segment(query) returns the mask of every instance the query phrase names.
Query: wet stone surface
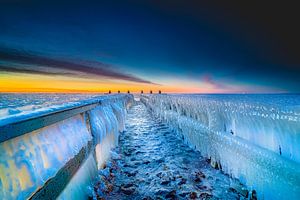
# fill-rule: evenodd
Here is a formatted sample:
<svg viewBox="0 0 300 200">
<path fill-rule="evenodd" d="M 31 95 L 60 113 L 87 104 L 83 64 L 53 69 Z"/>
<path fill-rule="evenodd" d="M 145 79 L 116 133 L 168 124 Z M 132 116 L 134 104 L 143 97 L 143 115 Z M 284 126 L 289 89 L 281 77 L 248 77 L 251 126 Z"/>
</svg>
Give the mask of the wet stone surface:
<svg viewBox="0 0 300 200">
<path fill-rule="evenodd" d="M 119 146 L 112 153 L 112 157 L 104 169 L 99 172 L 99 179 L 95 184 L 92 198 L 97 199 L 142 199 L 146 200 L 157 199 L 244 199 L 245 197 L 236 190 L 231 187 L 232 183 L 238 184 L 236 181 L 223 174 L 222 172 L 211 167 L 205 158 L 201 157 L 200 153 L 192 149 L 187 145 L 178 137 L 164 124 L 151 115 L 142 104 L 137 104 L 131 108 L 128 112 L 126 131 L 120 135 Z"/>
</svg>

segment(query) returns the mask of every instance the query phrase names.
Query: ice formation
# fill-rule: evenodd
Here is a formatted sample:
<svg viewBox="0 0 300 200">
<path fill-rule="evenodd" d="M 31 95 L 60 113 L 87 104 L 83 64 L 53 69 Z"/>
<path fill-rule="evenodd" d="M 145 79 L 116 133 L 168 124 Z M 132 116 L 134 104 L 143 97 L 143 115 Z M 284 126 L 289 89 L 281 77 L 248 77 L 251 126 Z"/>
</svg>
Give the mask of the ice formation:
<svg viewBox="0 0 300 200">
<path fill-rule="evenodd" d="M 95 99 L 46 108 L 42 110 L 33 111 L 19 115 L 8 116 L 0 121 L 1 125 L 15 122 L 22 119 L 37 117 L 55 111 L 63 110 L 69 108 L 94 103 L 99 103 L 99 105 L 91 110 L 37 130 L 6 141 L 0 144 L 0 199 L 25 199 L 29 197 L 36 191 L 43 186 L 46 181 L 55 176 L 58 171 L 84 147 L 92 140 L 96 151 L 91 153 L 78 171 L 61 194 L 58 199 L 68 199 L 71 193 L 81 193 L 78 197 L 87 196 L 88 192 L 86 189 L 92 179 L 91 176 L 97 173 L 97 163 L 100 168 L 108 157 L 110 150 L 116 143 L 119 132 L 124 131 L 124 124 L 126 113 L 126 107 L 130 102 L 131 96 L 125 95 L 116 96 L 112 95 Z"/>
<path fill-rule="evenodd" d="M 100 106 L 92 110 L 90 114 L 91 131 L 94 136 L 96 147 L 96 155 L 98 162 L 98 168 L 100 168 L 108 158 L 110 149 L 114 147 L 117 143 L 118 139 L 118 133 L 124 131 L 125 127 L 125 121 L 126 111 L 124 102 L 116 102 L 111 104 L 103 106 Z"/>
<path fill-rule="evenodd" d="M 0 120 L 16 115 L 19 115 L 28 113 L 32 113 L 32 111 L 39 111 L 46 110 L 51 107 L 54 108 L 62 107 L 73 104 L 79 104 L 86 101 L 86 100 L 91 101 L 91 99 L 100 99 L 105 96 L 101 96 L 94 94 L 60 94 L 38 93 L 34 94 L 20 93 L 1 93 L 0 98 Z"/>
<path fill-rule="evenodd" d="M 86 161 L 83 164 L 77 172 L 73 177 L 69 183 L 59 196 L 57 199 L 64 200 L 76 200 L 87 199 L 87 194 L 91 193 L 90 189 L 89 191 L 89 187 L 93 182 L 93 181 L 97 175 L 98 170 L 97 165 L 96 159 L 94 158 L 93 154 L 90 154 Z"/>
<path fill-rule="evenodd" d="M 196 148 L 206 157 L 211 158 L 212 162 L 218 164 L 226 174 L 227 173 L 240 180 L 251 189 L 255 189 L 261 198 L 270 199 L 297 199 L 300 195 L 300 153 L 299 149 L 300 143 L 300 121 L 299 96 L 271 95 L 162 95 L 150 95 L 140 98 L 152 112 L 165 121 L 183 137 L 188 143 Z"/>
</svg>

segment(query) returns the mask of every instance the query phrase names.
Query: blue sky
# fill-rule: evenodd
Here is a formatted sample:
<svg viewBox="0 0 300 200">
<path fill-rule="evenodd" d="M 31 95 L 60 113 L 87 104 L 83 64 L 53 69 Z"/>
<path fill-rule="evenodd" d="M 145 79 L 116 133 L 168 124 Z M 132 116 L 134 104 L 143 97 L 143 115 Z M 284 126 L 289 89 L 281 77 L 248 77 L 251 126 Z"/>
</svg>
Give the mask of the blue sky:
<svg viewBox="0 0 300 200">
<path fill-rule="evenodd" d="M 59 76 L 89 78 L 96 74 L 98 79 L 103 78 L 124 81 L 174 87 L 178 86 L 184 91 L 182 84 L 186 84 L 187 90 L 191 87 L 200 89 L 206 87 L 214 92 L 299 92 L 299 60 L 298 51 L 299 38 L 295 36 L 300 32 L 295 25 L 294 10 L 283 6 L 274 4 L 274 8 L 263 4 L 248 6 L 242 5 L 199 3 L 195 1 L 132 1 L 33 1 L 24 2 L 18 1 L 10 2 L 1 2 L 0 12 L 0 73 L 13 73 L 34 74 L 39 73 L 51 76 L 59 71 Z"/>
</svg>

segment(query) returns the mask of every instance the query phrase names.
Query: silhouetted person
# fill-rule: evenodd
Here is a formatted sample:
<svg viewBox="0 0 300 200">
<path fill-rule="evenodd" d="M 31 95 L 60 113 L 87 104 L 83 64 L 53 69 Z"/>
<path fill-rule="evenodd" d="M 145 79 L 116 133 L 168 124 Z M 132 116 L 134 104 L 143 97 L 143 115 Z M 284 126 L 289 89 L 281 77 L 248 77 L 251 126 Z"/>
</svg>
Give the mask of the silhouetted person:
<svg viewBox="0 0 300 200">
<path fill-rule="evenodd" d="M 127 93 L 130 94 L 130 91 L 128 89 Z"/>
<path fill-rule="evenodd" d="M 279 147 L 279 154 L 282 155 L 282 152 L 280 144 Z"/>
<path fill-rule="evenodd" d="M 118 90 L 118 93 L 120 93 L 120 90 Z"/>
<path fill-rule="evenodd" d="M 159 94 L 161 94 L 161 90 L 159 90 Z"/>
<path fill-rule="evenodd" d="M 250 199 L 253 200 L 257 200 L 257 194 L 255 190 L 253 190 L 251 194 L 251 195 Z"/>
<path fill-rule="evenodd" d="M 111 94 L 111 90 L 110 89 L 108 93 Z"/>
<path fill-rule="evenodd" d="M 143 94 L 143 90 L 141 90 L 141 94 Z"/>
<path fill-rule="evenodd" d="M 151 89 L 150 92 L 151 95 L 153 93 Z"/>
</svg>

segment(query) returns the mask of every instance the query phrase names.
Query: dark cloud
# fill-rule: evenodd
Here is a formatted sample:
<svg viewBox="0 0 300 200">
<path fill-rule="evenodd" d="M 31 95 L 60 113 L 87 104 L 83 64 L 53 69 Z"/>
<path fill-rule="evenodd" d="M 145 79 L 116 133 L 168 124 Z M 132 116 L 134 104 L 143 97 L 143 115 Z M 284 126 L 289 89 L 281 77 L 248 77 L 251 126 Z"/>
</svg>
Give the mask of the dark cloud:
<svg viewBox="0 0 300 200">
<path fill-rule="evenodd" d="M 94 66 L 88 65 L 92 62 L 88 62 L 87 61 L 85 65 L 82 61 L 77 63 L 70 61 L 48 57 L 41 55 L 35 54 L 31 52 L 7 48 L 0 48 L 0 60 L 8 62 L 17 63 L 18 65 L 23 64 L 27 65 L 32 65 L 32 69 L 24 68 L 8 67 L 0 66 L 0 71 L 5 71 L 26 73 L 37 74 L 60 75 L 78 76 L 78 74 L 82 74 L 84 76 L 88 75 L 93 76 L 97 76 L 128 81 L 142 83 L 153 84 L 157 84 L 150 81 L 142 79 L 132 75 L 116 71 L 112 69 L 111 65 L 99 62 L 93 62 Z M 67 72 L 53 72 L 36 70 L 34 66 L 41 66 L 46 67 L 54 69 L 66 70 Z M 68 72 L 69 70 L 80 73 L 75 73 Z"/>
<path fill-rule="evenodd" d="M 3 65 L 0 64 L 0 71 L 4 72 L 21 73 L 30 74 L 47 75 L 60 75 L 64 76 L 68 75 L 70 76 L 74 75 L 73 73 L 63 72 L 59 72 L 43 71 L 34 69 L 22 68 L 14 67 L 10 66 L 10 67 Z"/>
</svg>

